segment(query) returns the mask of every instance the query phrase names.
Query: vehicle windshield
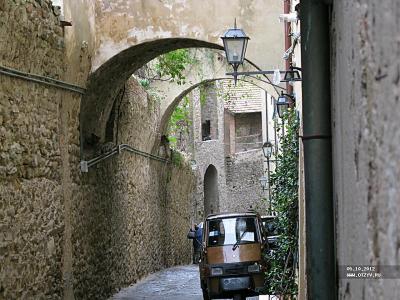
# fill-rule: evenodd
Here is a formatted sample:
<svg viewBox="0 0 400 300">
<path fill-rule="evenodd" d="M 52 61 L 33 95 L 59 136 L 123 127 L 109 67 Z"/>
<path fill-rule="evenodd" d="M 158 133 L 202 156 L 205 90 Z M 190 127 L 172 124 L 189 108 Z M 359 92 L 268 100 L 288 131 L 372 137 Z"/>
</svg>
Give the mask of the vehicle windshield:
<svg viewBox="0 0 400 300">
<path fill-rule="evenodd" d="M 209 233 L 208 238 L 208 246 L 219 246 L 252 243 L 258 242 L 258 237 L 256 227 L 256 219 L 251 217 L 235 217 L 233 218 L 227 218 L 211 220 L 208 221 L 208 229 Z"/>
</svg>

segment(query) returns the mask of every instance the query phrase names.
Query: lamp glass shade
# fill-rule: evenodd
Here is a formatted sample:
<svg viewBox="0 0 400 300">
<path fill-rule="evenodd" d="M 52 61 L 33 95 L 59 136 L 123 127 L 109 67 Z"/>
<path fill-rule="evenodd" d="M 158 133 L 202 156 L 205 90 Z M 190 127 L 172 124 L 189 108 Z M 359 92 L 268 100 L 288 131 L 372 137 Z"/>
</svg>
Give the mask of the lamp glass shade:
<svg viewBox="0 0 400 300">
<path fill-rule="evenodd" d="M 264 157 L 269 158 L 272 156 L 273 147 L 272 143 L 268 141 L 269 142 L 265 142 L 262 147 L 263 151 Z"/>
<path fill-rule="evenodd" d="M 259 180 L 262 187 L 264 189 L 266 188 L 268 181 L 267 177 L 263 176 L 259 178 Z"/>
<path fill-rule="evenodd" d="M 278 114 L 281 119 L 289 108 L 289 103 L 286 97 L 282 95 L 278 98 L 276 105 Z"/>
<path fill-rule="evenodd" d="M 229 63 L 234 66 L 237 66 L 243 63 L 247 46 L 247 43 L 249 39 L 246 35 L 243 30 L 234 28 L 236 29 L 230 29 L 220 38 L 223 40 L 226 56 Z"/>
</svg>

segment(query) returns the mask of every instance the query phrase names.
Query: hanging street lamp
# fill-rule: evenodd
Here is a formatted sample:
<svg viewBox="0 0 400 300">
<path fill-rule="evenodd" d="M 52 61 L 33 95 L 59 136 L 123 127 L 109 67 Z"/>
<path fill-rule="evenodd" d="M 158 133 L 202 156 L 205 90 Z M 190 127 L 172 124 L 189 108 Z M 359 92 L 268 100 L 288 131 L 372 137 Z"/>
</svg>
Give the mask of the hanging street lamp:
<svg viewBox="0 0 400 300">
<path fill-rule="evenodd" d="M 268 178 L 265 176 L 263 176 L 259 178 L 260 183 L 264 191 L 266 189 L 268 182 Z"/>
<path fill-rule="evenodd" d="M 245 55 L 248 42 L 249 38 L 242 29 L 238 29 L 236 25 L 236 18 L 235 20 L 234 28 L 227 30 L 221 38 L 223 40 L 224 48 L 227 60 L 230 65 L 232 65 L 234 72 L 228 73 L 225 75 L 230 75 L 234 77 L 235 84 L 239 75 L 251 76 L 254 75 L 273 75 L 275 71 L 271 70 L 266 70 L 242 72 L 237 72 L 239 65 L 242 65 L 245 59 Z M 284 78 L 281 82 L 301 81 L 301 77 L 299 72 L 302 69 L 295 67 L 291 66 L 290 70 L 280 71 L 281 74 L 284 74 Z"/>
<path fill-rule="evenodd" d="M 290 70 L 286 71 L 284 77 L 285 78 L 280 81 L 283 82 L 290 82 L 301 81 L 301 77 L 299 71 L 301 71 L 301 68 L 295 67 L 291 65 L 290 66 Z"/>
<path fill-rule="evenodd" d="M 280 118 L 283 118 L 284 114 L 285 114 L 289 107 L 289 102 L 287 98 L 287 97 L 284 96 L 283 91 L 280 96 L 279 96 L 277 101 L 276 104 L 277 111 Z"/>
<path fill-rule="evenodd" d="M 295 102 L 295 97 L 292 95 L 286 94 L 282 92 L 281 91 L 281 95 L 278 98 L 277 102 L 276 103 L 276 107 L 279 117 L 282 118 L 287 111 L 291 104 L 291 103 L 288 98 L 289 98 L 293 101 L 291 102 Z"/>
<path fill-rule="evenodd" d="M 264 143 L 262 147 L 263 153 L 265 158 L 271 158 L 273 150 L 273 144 L 269 141 L 268 141 Z"/>
<path fill-rule="evenodd" d="M 239 65 L 243 64 L 244 59 L 248 41 L 250 39 L 246 35 L 242 29 L 238 29 L 236 25 L 236 18 L 235 20 L 234 28 L 227 30 L 221 38 L 223 40 L 224 48 L 226 53 L 226 57 L 228 61 L 228 63 L 232 65 L 235 74 L 237 74 L 237 70 Z M 235 85 L 237 80 L 237 75 L 234 76 Z"/>
</svg>

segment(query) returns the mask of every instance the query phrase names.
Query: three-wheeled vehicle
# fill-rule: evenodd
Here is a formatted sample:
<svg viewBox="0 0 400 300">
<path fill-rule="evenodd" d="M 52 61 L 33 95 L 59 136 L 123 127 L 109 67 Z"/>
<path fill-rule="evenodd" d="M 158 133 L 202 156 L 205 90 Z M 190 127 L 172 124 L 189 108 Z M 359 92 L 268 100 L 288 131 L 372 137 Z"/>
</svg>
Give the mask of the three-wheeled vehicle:
<svg viewBox="0 0 400 300">
<path fill-rule="evenodd" d="M 203 297 L 205 300 L 212 299 L 231 298 L 236 299 L 244 299 L 249 296 L 254 296 L 258 295 L 264 285 L 264 273 L 266 269 L 263 252 L 267 251 L 268 245 L 265 232 L 260 218 L 258 214 L 251 212 L 237 213 L 213 214 L 208 216 L 204 222 L 203 233 L 203 247 L 199 266 L 200 272 L 201 287 L 203 292 Z"/>
</svg>

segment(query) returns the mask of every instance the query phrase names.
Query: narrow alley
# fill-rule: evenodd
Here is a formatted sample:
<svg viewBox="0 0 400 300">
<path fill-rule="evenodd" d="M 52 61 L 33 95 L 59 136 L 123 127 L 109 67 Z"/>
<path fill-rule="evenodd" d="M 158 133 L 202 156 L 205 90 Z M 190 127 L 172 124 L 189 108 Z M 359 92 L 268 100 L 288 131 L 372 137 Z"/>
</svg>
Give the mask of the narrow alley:
<svg viewBox="0 0 400 300">
<path fill-rule="evenodd" d="M 353 300 L 400 299 L 400 273 L 386 273 L 381 270 L 400 270 L 400 0 L 0 0 L 0 300 L 207 300 L 221 298 L 271 300 L 277 295 L 284 300 Z"/>
<path fill-rule="evenodd" d="M 108 300 L 203 300 L 199 276 L 198 266 L 193 264 L 193 265 L 180 266 L 166 269 L 151 275 L 131 286 L 123 289 Z M 248 297 L 247 300 L 274 300 L 275 297 L 261 296 L 259 297 Z"/>
</svg>

